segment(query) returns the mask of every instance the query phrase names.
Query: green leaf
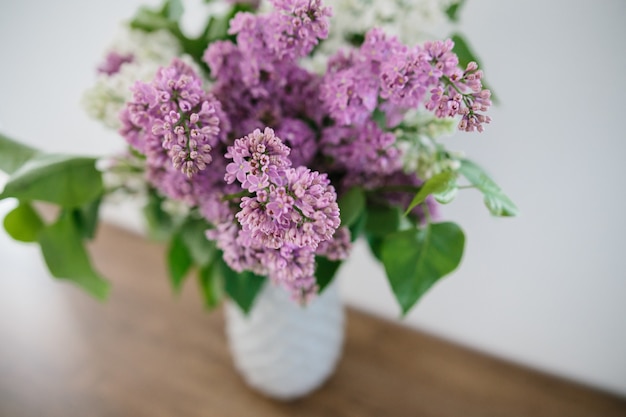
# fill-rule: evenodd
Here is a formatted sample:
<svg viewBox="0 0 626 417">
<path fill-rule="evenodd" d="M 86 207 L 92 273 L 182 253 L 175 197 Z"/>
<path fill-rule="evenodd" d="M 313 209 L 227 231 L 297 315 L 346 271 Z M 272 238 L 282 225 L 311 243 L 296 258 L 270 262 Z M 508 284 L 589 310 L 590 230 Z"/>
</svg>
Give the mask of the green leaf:
<svg viewBox="0 0 626 417">
<path fill-rule="evenodd" d="M 379 236 L 385 236 L 399 230 L 402 223 L 402 212 L 398 207 L 382 206 L 372 206 L 367 206 L 367 218 L 365 228 L 365 230 L 368 235 Z"/>
<path fill-rule="evenodd" d="M 170 21 L 164 13 L 152 9 L 146 6 L 140 7 L 130 23 L 131 28 L 149 32 L 164 29 L 171 30 L 173 22 Z"/>
<path fill-rule="evenodd" d="M 181 0 L 168 0 L 166 3 L 166 14 L 167 18 L 171 21 L 176 22 L 181 18 L 184 12 L 184 7 Z"/>
<path fill-rule="evenodd" d="M 319 288 L 319 293 L 322 293 L 325 288 L 331 283 L 335 276 L 339 268 L 342 264 L 342 261 L 334 261 L 322 256 L 316 256 L 316 270 L 315 275 L 317 284 Z"/>
<path fill-rule="evenodd" d="M 193 261 L 180 235 L 176 234 L 173 238 L 168 249 L 167 260 L 170 279 L 173 289 L 178 292 L 181 288 L 184 280 L 193 264 Z"/>
<path fill-rule="evenodd" d="M 167 0 L 161 9 L 155 9 L 143 6 L 139 9 L 130 23 L 130 28 L 141 30 L 147 32 L 152 32 L 158 30 L 167 30 L 178 40 L 181 47 L 186 54 L 190 55 L 203 70 L 208 72 L 209 68 L 202 60 L 202 56 L 208 45 L 208 32 L 212 23 L 212 18 L 208 19 L 203 33 L 197 38 L 188 38 L 180 29 L 179 21 L 184 11 L 183 3 L 179 0 Z"/>
<path fill-rule="evenodd" d="M 20 168 L 26 162 L 39 153 L 37 150 L 28 146 L 15 141 L 0 133 L 0 171 L 3 171 L 8 174 L 12 174 Z"/>
<path fill-rule="evenodd" d="M 255 12 L 254 7 L 251 5 L 243 3 L 237 3 L 232 6 L 229 12 L 222 16 L 213 16 L 211 20 L 209 20 L 201 38 L 205 40 L 205 45 L 204 47 L 206 50 L 207 44 L 220 40 L 230 39 L 232 42 L 236 41 L 236 36 L 227 34 L 230 25 L 230 21 L 240 12 Z"/>
<path fill-rule="evenodd" d="M 96 158 L 75 157 L 60 155 L 37 155 L 22 166 L 10 177 L 0 198 L 12 197 L 28 201 L 36 200 L 49 202 L 70 208 L 79 207 L 91 202 L 102 195 L 103 187 L 101 173 L 95 168 Z"/>
<path fill-rule="evenodd" d="M 155 240 L 166 241 L 170 239 L 175 229 L 175 223 L 170 214 L 163 210 L 162 206 L 163 198 L 157 193 L 155 189 L 152 188 L 148 190 L 148 201 L 142 210 L 148 226 L 149 237 Z"/>
<path fill-rule="evenodd" d="M 413 225 L 410 221 L 403 217 L 403 214 L 399 207 L 393 206 L 371 205 L 367 207 L 367 219 L 365 229 L 367 242 L 373 255 L 380 261 L 382 261 L 381 255 L 382 243 L 385 237 L 400 230 Z"/>
<path fill-rule="evenodd" d="M 223 282 L 223 278 L 219 270 L 219 260 L 216 260 L 199 269 L 198 274 L 198 278 L 205 306 L 207 309 L 211 310 L 218 306 L 224 294 Z"/>
<path fill-rule="evenodd" d="M 29 203 L 21 202 L 18 206 L 6 215 L 4 219 L 4 227 L 8 234 L 15 240 L 23 242 L 33 242 L 37 241 L 37 237 L 39 232 L 45 225 L 38 214 Z"/>
<path fill-rule="evenodd" d="M 103 300 L 107 298 L 110 285 L 93 269 L 79 231 L 72 215 L 69 211 L 64 210 L 56 222 L 40 231 L 38 239 L 45 261 L 51 273 L 55 277 L 68 280 L 84 289 L 98 299 Z"/>
<path fill-rule="evenodd" d="M 370 248 L 371 253 L 380 261 L 382 262 L 382 253 L 381 255 L 382 248 L 382 244 L 384 240 L 384 238 L 378 236 L 372 235 L 367 235 L 366 237 Z"/>
<path fill-rule="evenodd" d="M 439 193 L 433 193 L 433 197 L 434 197 L 436 201 L 442 204 L 447 204 L 451 202 L 456 196 L 458 192 L 458 188 L 456 184 L 456 178 L 452 181 L 455 183 L 449 184 L 448 188 L 443 191 Z"/>
<path fill-rule="evenodd" d="M 356 48 L 358 48 L 364 43 L 365 39 L 365 35 L 362 33 L 352 33 L 344 36 L 345 40 L 352 46 Z"/>
<path fill-rule="evenodd" d="M 497 184 L 485 173 L 483 169 L 476 164 L 468 160 L 461 160 L 460 173 L 472 184 L 484 194 L 484 200 L 485 204 L 491 213 L 496 216 L 510 217 L 519 215 L 519 211 L 516 205 L 505 195 Z"/>
<path fill-rule="evenodd" d="M 228 38 L 228 31 L 230 19 L 234 16 L 228 15 L 221 18 L 214 17 L 209 23 L 205 30 L 206 31 L 205 38 L 208 43 L 211 43 L 220 40 L 224 40 Z"/>
<path fill-rule="evenodd" d="M 405 230 L 388 236 L 383 243 L 381 253 L 387 276 L 395 296 L 399 303 L 403 314 L 407 313 L 411 308 L 428 289 L 440 279 L 458 267 L 462 257 L 465 238 L 462 230 L 455 223 L 428 224 L 424 229 Z"/>
<path fill-rule="evenodd" d="M 186 37 L 180 30 L 177 25 L 175 28 L 171 29 L 172 34 L 178 39 L 184 52 L 189 55 L 195 60 L 198 65 L 206 71 L 208 71 L 208 66 L 202 60 L 203 53 L 206 49 L 208 44 L 207 40 L 203 37 L 192 39 Z"/>
<path fill-rule="evenodd" d="M 405 216 L 414 208 L 425 201 L 430 194 L 441 194 L 447 192 L 450 188 L 455 187 L 456 172 L 450 171 L 445 171 L 433 176 L 422 185 L 405 212 Z"/>
<path fill-rule="evenodd" d="M 97 229 L 99 218 L 99 210 L 102 199 L 101 197 L 81 207 L 73 210 L 73 215 L 74 213 L 76 223 L 83 237 L 90 240 L 94 238 Z"/>
<path fill-rule="evenodd" d="M 216 256 L 215 251 L 215 244 L 207 239 L 205 232 L 210 227 L 206 221 L 201 219 L 193 219 L 189 218 L 181 228 L 180 231 L 181 238 L 189 253 L 194 263 L 199 266 L 203 266 L 208 265 L 211 260 Z"/>
<path fill-rule="evenodd" d="M 445 10 L 445 12 L 449 19 L 453 22 L 458 22 L 459 18 L 459 13 L 460 9 L 463 5 L 465 0 L 458 0 L 452 3 L 451 3 L 449 7 Z"/>
<path fill-rule="evenodd" d="M 454 33 L 451 38 L 454 43 L 453 51 L 458 57 L 460 67 L 464 68 L 471 62 L 476 62 L 480 68 L 481 64 L 475 54 L 471 49 L 468 43 L 462 35 L 458 33 Z"/>
<path fill-rule="evenodd" d="M 340 210 L 341 226 L 350 226 L 357 220 L 358 220 L 365 207 L 365 195 L 362 189 L 358 187 L 353 187 L 345 193 L 339 198 L 338 203 Z"/>
<path fill-rule="evenodd" d="M 249 271 L 238 273 L 232 270 L 226 263 L 220 260 L 221 270 L 224 280 L 225 291 L 230 297 L 242 310 L 246 315 L 251 309 L 255 299 L 266 281 L 265 277 L 257 275 Z"/>
<path fill-rule="evenodd" d="M 361 214 L 353 224 L 349 228 L 350 233 L 352 242 L 356 241 L 361 234 L 365 229 L 367 218 L 367 213 L 364 209 Z"/>
<path fill-rule="evenodd" d="M 372 116 L 372 120 L 376 122 L 379 128 L 384 131 L 387 130 L 387 115 L 382 111 L 378 108 L 376 108 L 373 113 Z"/>
<path fill-rule="evenodd" d="M 453 52 L 458 55 L 459 62 L 459 66 L 464 69 L 471 62 L 476 62 L 479 68 L 483 69 L 482 64 L 479 59 L 476 55 L 471 48 L 469 44 L 461 34 L 455 32 L 451 37 L 454 43 Z M 488 85 L 483 78 L 482 81 L 483 88 L 489 89 L 491 93 L 491 99 L 494 103 L 498 104 L 499 101 L 495 94 L 494 90 Z"/>
</svg>

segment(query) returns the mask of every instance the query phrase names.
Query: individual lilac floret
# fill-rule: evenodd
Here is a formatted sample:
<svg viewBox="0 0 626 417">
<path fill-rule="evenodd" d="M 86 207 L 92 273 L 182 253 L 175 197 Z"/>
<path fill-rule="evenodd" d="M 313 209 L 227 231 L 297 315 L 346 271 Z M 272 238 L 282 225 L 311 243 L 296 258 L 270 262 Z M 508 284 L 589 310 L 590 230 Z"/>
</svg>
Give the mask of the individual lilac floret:
<svg viewBox="0 0 626 417">
<path fill-rule="evenodd" d="M 154 80 L 150 85 L 138 81 L 133 88 L 134 98 L 127 106 L 121 117 L 123 126 L 120 132 L 131 145 L 148 157 L 148 164 L 162 166 L 162 148 L 171 160 L 174 167 L 189 177 L 200 171 L 204 170 L 211 161 L 210 151 L 228 131 L 228 123 L 219 103 L 214 96 L 205 92 L 202 87 L 202 79 L 187 65 L 176 58 L 170 67 L 159 69 Z M 150 161 L 151 157 L 159 160 Z"/>
<path fill-rule="evenodd" d="M 268 35 L 268 42 L 280 59 L 286 58 L 295 59 L 308 55 L 318 43 L 320 39 L 328 38 L 329 28 L 329 21 L 331 14 L 331 9 L 322 5 L 322 0 L 270 0 L 277 11 L 270 15 L 270 25 L 271 31 Z"/>
<path fill-rule="evenodd" d="M 107 54 L 104 62 L 98 66 L 97 71 L 110 76 L 119 72 L 121 67 L 123 64 L 133 62 L 134 58 L 133 54 L 126 54 L 122 55 L 114 51 Z"/>
</svg>

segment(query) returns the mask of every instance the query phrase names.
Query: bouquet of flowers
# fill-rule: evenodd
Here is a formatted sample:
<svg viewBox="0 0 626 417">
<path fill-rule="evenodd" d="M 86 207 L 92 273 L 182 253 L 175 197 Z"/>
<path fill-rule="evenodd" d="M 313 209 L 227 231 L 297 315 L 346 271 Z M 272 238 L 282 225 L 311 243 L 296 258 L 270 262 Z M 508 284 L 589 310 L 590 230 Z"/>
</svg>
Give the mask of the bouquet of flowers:
<svg viewBox="0 0 626 417">
<path fill-rule="evenodd" d="M 95 235 L 101 201 L 137 194 L 145 199 L 144 214 L 154 237 L 168 241 L 167 259 L 172 283 L 177 290 L 195 267 L 207 307 L 215 307 L 225 294 L 247 312 L 266 279 L 288 290 L 295 302 L 306 304 L 331 282 L 356 238 L 365 237 L 373 255 L 384 265 L 388 280 L 404 314 L 435 282 L 458 267 L 462 257 L 465 236 L 457 224 L 438 221 L 437 205 L 451 202 L 460 188 L 474 188 L 483 193 L 488 209 L 496 216 L 515 216 L 517 208 L 477 164 L 445 148 L 439 139 L 455 130 L 479 133 L 490 120 L 491 95 L 469 46 L 458 33 L 445 40 L 427 40 L 430 20 L 455 22 L 461 1 L 283 0 L 212 1 L 206 25 L 198 37 L 187 36 L 179 24 L 184 9 L 179 0 L 167 0 L 158 10 L 144 7 L 122 28 L 123 36 L 108 50 L 95 85 L 83 97 L 87 112 L 121 134 L 128 145 L 126 153 L 104 159 L 46 154 L 0 135 L 0 168 L 11 175 L 0 198 L 17 198 L 20 204 L 3 220 L 7 232 L 18 241 L 38 242 L 53 276 L 69 279 L 99 298 L 107 297 L 108 283 L 92 268 L 84 243 Z M 57 220 L 46 224 L 31 204 L 40 200 L 61 206 Z"/>
</svg>

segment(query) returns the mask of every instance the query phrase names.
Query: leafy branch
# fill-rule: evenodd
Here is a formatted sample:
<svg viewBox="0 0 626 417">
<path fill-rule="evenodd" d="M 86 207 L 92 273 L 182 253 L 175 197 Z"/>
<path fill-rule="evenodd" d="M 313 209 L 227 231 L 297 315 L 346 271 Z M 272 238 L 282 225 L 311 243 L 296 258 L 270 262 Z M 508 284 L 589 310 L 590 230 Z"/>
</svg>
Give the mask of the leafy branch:
<svg viewBox="0 0 626 417">
<path fill-rule="evenodd" d="M 0 199 L 13 198 L 18 200 L 18 206 L 5 216 L 3 224 L 8 234 L 18 241 L 38 243 L 49 270 L 54 277 L 68 280 L 81 287 L 93 296 L 102 300 L 107 298 L 109 291 L 109 285 L 92 266 L 85 245 L 85 241 L 93 238 L 97 227 L 99 206 L 104 192 L 101 173 L 97 170 L 95 158 L 48 154 L 21 144 L 0 134 L 0 169 L 10 175 L 9 179 L 0 195 Z M 33 207 L 35 201 L 51 203 L 60 207 L 60 214 L 52 224 L 46 224 Z"/>
</svg>

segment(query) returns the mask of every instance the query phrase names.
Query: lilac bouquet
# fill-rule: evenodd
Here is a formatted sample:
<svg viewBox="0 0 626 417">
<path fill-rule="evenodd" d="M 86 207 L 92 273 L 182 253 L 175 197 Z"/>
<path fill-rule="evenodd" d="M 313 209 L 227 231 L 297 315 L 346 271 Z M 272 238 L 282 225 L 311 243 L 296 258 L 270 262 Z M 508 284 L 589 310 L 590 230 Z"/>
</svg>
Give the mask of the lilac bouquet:
<svg viewBox="0 0 626 417">
<path fill-rule="evenodd" d="M 225 293 L 247 312 L 266 278 L 288 290 L 295 302 L 305 304 L 330 283 L 358 237 L 366 238 L 374 256 L 383 263 L 392 289 L 405 314 L 438 279 L 453 271 L 461 261 L 465 235 L 455 223 L 437 221 L 437 204 L 453 201 L 461 176 L 485 195 L 486 205 L 495 216 L 515 216 L 516 207 L 476 164 L 445 148 L 437 139 L 457 127 L 462 132 L 481 132 L 490 121 L 491 93 L 484 87 L 483 74 L 460 34 L 448 39 L 409 43 L 403 33 L 392 35 L 385 28 L 342 24 L 333 30 L 333 7 L 342 12 L 337 21 L 356 13 L 353 2 L 306 0 L 215 2 L 223 10 L 212 12 L 200 37 L 188 37 L 178 24 L 183 10 L 180 1 L 167 0 L 161 9 L 142 8 L 125 28 L 126 38 L 107 53 L 96 85 L 84 95 L 87 112 L 119 132 L 128 145 L 128 151 L 95 165 L 95 159 L 49 156 L 0 136 L 0 148 L 9 149 L 14 157 L 4 162 L 4 170 L 13 174 L 1 196 L 18 198 L 21 204 L 4 220 L 8 232 L 18 240 L 37 241 L 54 276 L 71 279 L 98 296 L 106 296 L 107 284 L 91 267 L 82 242 L 94 236 L 98 205 L 106 196 L 137 194 L 146 200 L 144 213 L 154 236 L 169 241 L 168 264 L 173 285 L 177 289 L 194 266 L 208 307 L 216 306 Z M 54 202 L 63 208 L 57 222 L 47 226 L 29 204 L 34 200 Z M 460 1 L 437 1 L 437 10 L 451 21 L 456 19 Z M 57 190 L 68 198 L 61 199 L 44 189 L 43 182 Z M 55 242 L 55 233 L 63 233 L 71 244 Z M 383 2 L 392 9 L 397 2 Z"/>
</svg>

